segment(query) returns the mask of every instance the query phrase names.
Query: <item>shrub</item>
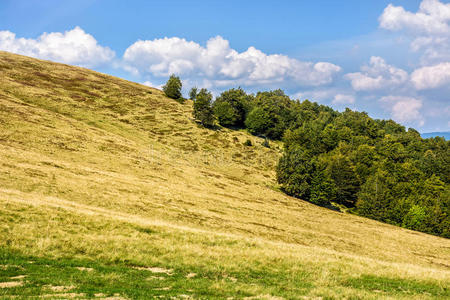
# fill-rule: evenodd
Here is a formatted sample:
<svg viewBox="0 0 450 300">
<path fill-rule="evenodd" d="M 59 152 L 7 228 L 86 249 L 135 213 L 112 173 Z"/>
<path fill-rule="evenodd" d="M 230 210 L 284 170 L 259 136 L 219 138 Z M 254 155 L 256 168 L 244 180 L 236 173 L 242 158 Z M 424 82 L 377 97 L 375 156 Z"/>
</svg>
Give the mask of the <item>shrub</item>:
<svg viewBox="0 0 450 300">
<path fill-rule="evenodd" d="M 252 143 L 250 139 L 247 139 L 244 143 L 245 146 L 252 146 Z"/>
</svg>

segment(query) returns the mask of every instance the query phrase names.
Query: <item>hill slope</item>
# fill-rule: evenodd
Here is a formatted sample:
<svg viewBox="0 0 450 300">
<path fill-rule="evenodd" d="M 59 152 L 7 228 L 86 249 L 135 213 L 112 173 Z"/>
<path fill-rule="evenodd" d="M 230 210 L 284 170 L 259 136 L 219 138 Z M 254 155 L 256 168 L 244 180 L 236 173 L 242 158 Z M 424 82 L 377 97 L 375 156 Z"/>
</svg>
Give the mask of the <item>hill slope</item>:
<svg viewBox="0 0 450 300">
<path fill-rule="evenodd" d="M 0 52 L 0 265 L 0 295 L 45 295 L 49 297 L 85 297 L 148 298 L 153 296 L 207 298 L 245 297 L 266 298 L 275 297 L 296 298 L 301 296 L 339 298 L 345 297 L 368 298 L 439 298 L 449 296 L 450 264 L 450 241 L 353 216 L 335 212 L 286 196 L 276 190 L 273 169 L 282 150 L 279 144 L 266 149 L 260 140 L 243 132 L 224 129 L 216 131 L 200 128 L 191 118 L 191 103 L 180 104 L 165 97 L 161 91 L 85 69 Z M 252 139 L 254 147 L 243 146 L 245 139 Z"/>
</svg>

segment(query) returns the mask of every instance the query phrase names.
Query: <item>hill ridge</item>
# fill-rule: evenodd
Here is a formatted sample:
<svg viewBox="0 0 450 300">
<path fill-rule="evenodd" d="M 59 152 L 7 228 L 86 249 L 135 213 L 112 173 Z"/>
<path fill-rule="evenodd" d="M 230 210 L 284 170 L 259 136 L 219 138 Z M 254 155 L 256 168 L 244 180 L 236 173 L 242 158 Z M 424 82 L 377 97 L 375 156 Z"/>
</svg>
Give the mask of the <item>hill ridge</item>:
<svg viewBox="0 0 450 300">
<path fill-rule="evenodd" d="M 300 296 L 340 298 L 345 297 L 375 298 L 380 290 L 388 297 L 422 296 L 429 292 L 430 298 L 448 295 L 450 248 L 449 240 L 400 228 L 355 216 L 334 212 L 287 196 L 276 190 L 274 167 L 281 152 L 281 145 L 273 141 L 270 150 L 262 145 L 263 140 L 243 132 L 224 129 L 214 131 L 199 127 L 192 119 L 191 101 L 181 104 L 167 98 L 158 90 L 85 69 L 0 52 L 0 194 L 0 246 L 10 252 L 0 255 L 5 266 L 12 259 L 20 260 L 21 255 L 31 255 L 33 259 L 78 258 L 124 268 L 116 278 L 128 278 L 128 265 L 157 266 L 175 270 L 180 276 L 158 281 L 145 281 L 146 276 L 133 279 L 141 286 L 133 292 L 128 288 L 119 291 L 122 297 L 134 298 L 156 296 L 172 297 L 188 294 L 195 298 L 222 298 L 233 295 L 296 298 Z M 104 288 L 90 286 L 78 276 L 71 279 L 79 291 L 93 297 L 92 290 L 113 295 L 113 287 L 99 269 L 97 280 L 104 282 Z M 32 295 L 47 293 L 44 287 L 39 287 L 29 272 L 30 288 L 2 291 L 3 295 Z M 80 214 L 69 206 L 89 207 L 118 213 L 116 219 L 92 213 Z M 387 278 L 398 280 L 409 294 L 389 285 L 376 285 Z M 184 276 L 193 272 L 202 275 L 193 283 L 187 283 Z M 63 200 L 67 207 L 52 206 L 46 199 Z M 128 221 L 132 217 L 146 220 L 147 224 L 134 224 Z M 185 232 L 175 226 L 206 231 Z M 244 146 L 245 139 L 253 140 L 253 146 Z M 174 226 L 169 228 L 158 226 L 158 222 Z M 48 284 L 56 285 L 56 279 L 48 278 Z M 222 232 L 233 236 L 216 236 Z M 24 263 L 23 269 L 32 268 Z"/>
</svg>

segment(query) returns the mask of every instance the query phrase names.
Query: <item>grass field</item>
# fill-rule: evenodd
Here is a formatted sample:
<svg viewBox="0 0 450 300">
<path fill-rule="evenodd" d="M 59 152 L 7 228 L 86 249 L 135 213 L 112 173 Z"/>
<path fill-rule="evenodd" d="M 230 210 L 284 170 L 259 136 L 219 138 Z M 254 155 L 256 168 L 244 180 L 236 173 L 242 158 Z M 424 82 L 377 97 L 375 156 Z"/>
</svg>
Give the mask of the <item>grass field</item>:
<svg viewBox="0 0 450 300">
<path fill-rule="evenodd" d="M 191 101 L 181 104 L 167 98 L 159 90 L 84 69 L 0 52 L 0 298 L 58 298 L 137 299 L 153 298 L 174 299 L 284 299 L 450 299 L 450 240 L 392 226 L 352 215 L 331 211 L 285 195 L 277 190 L 274 169 L 283 145 L 272 141 L 270 149 L 261 145 L 263 141 L 242 131 L 203 129 L 191 119 Z M 244 146 L 246 139 L 252 140 L 253 146 Z"/>
</svg>

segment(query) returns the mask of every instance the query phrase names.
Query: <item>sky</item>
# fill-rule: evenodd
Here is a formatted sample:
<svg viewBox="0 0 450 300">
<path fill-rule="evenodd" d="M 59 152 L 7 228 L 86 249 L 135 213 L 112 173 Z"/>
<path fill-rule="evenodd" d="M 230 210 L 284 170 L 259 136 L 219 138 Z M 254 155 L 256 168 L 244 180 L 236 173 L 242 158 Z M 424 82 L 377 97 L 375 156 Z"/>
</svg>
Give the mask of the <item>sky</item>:
<svg viewBox="0 0 450 300">
<path fill-rule="evenodd" d="M 407 127 L 413 127 L 421 132 L 450 131 L 450 1 L 440 0 L 341 1 L 329 0 L 303 1 L 251 1 L 197 1 L 142 1 L 86 0 L 69 1 L 49 0 L 0 0 L 0 50 L 84 67 L 155 87 L 161 87 L 173 72 L 183 80 L 183 91 L 186 96 L 191 86 L 206 87 L 216 95 L 225 90 L 239 86 L 252 93 L 280 88 L 293 98 L 301 100 L 307 99 L 342 110 L 348 107 L 355 110 L 368 112 L 374 118 L 392 119 Z"/>
</svg>

